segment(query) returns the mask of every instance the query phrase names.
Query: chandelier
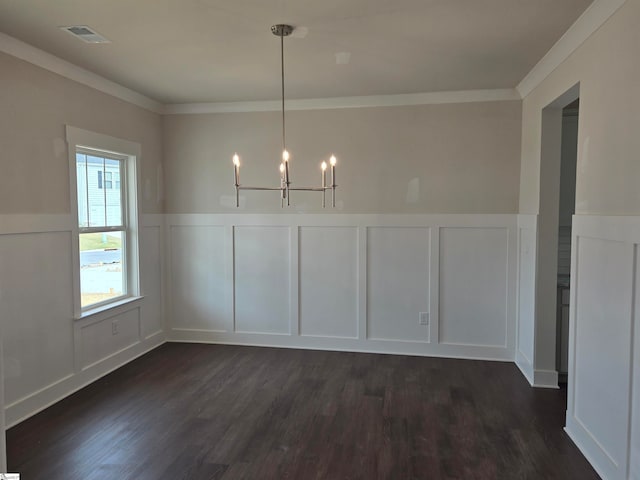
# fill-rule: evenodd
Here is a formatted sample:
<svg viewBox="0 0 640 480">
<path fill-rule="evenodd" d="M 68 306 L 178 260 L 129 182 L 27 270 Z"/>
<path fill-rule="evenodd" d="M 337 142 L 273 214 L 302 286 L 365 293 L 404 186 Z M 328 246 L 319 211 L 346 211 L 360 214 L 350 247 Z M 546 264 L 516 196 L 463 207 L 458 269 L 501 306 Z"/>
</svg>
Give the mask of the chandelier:
<svg viewBox="0 0 640 480">
<path fill-rule="evenodd" d="M 279 167 L 280 171 L 280 187 L 273 187 L 247 186 L 240 184 L 240 158 L 236 152 L 233 156 L 234 174 L 234 181 L 236 196 L 236 207 L 239 207 L 239 198 L 240 190 L 280 191 L 281 205 L 283 208 L 286 200 L 286 206 L 290 206 L 290 191 L 313 191 L 322 193 L 322 207 L 325 208 L 325 194 L 327 190 L 331 190 L 332 207 L 335 207 L 335 196 L 336 186 L 335 168 L 337 160 L 335 156 L 331 155 L 329 161 L 331 173 L 331 184 L 327 186 L 327 180 L 326 176 L 327 164 L 324 160 L 321 164 L 321 186 L 317 187 L 293 187 L 291 181 L 289 163 L 290 159 L 290 155 L 286 147 L 285 124 L 285 108 L 284 104 L 285 100 L 284 87 L 284 37 L 289 36 L 295 28 L 290 25 L 282 24 L 271 26 L 272 33 L 280 38 L 281 54 L 281 100 L 282 122 L 282 162 Z"/>
</svg>

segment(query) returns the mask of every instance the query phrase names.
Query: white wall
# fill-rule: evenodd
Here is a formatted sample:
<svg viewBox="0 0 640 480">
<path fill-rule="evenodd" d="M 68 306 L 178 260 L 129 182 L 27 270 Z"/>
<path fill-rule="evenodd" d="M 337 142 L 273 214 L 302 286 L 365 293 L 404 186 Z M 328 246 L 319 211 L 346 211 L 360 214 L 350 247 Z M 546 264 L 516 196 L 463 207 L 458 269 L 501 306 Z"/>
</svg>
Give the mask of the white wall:
<svg viewBox="0 0 640 480">
<path fill-rule="evenodd" d="M 640 287 L 638 249 L 640 242 L 640 217 L 590 216 L 574 216 L 572 270 L 575 274 L 572 280 L 570 310 L 569 390 L 567 412 L 567 432 L 581 449 L 603 478 L 613 480 L 640 478 L 640 393 L 637 388 L 640 375 L 639 293 Z"/>
<path fill-rule="evenodd" d="M 636 187 L 640 174 L 640 164 L 637 160 L 640 143 L 637 127 L 640 123 L 640 64 L 637 60 L 637 47 L 640 43 L 640 0 L 627 0 L 616 12 L 523 99 L 522 160 L 520 178 L 520 215 L 538 217 L 537 256 L 535 263 L 536 296 L 534 336 L 519 335 L 519 351 L 533 351 L 533 371 L 552 369 L 555 364 L 555 270 L 552 265 L 557 257 L 549 253 L 558 240 L 550 232 L 557 231 L 557 221 L 550 208 L 559 177 L 550 174 L 556 166 L 556 159 L 545 150 L 545 115 L 562 107 L 558 102 L 564 94 L 579 86 L 580 106 L 576 184 L 576 216 L 573 223 L 571 310 L 570 327 L 569 400 L 567 415 L 567 431 L 602 476 L 607 479 L 638 478 L 640 474 L 638 449 L 637 406 L 640 401 L 637 392 L 633 337 L 636 331 L 633 326 L 636 257 L 634 251 L 639 236 L 634 226 L 640 211 L 640 190 Z M 519 332 L 531 332 L 530 316 L 520 312 Z M 529 305 L 531 290 L 519 294 L 519 305 Z"/>
<path fill-rule="evenodd" d="M 4 396 L 4 365 L 2 341 L 3 338 L 2 333 L 2 325 L 0 322 L 0 471 L 7 472 L 6 443 L 5 427 L 6 423 L 5 421 Z M 1 299 L 1 291 L 0 289 L 0 301 Z"/>
<path fill-rule="evenodd" d="M 2 87 L 0 91 L 0 142 L 2 153 L 0 157 L 0 214 L 61 214 L 70 213 L 68 160 L 65 137 L 65 124 L 140 143 L 143 151 L 141 183 L 143 194 L 139 201 L 142 213 L 161 213 L 163 209 L 162 194 L 162 116 L 70 80 L 31 64 L 0 52 L 0 70 L 2 74 Z"/>
<path fill-rule="evenodd" d="M 287 130 L 294 186 L 320 184 L 319 162 L 333 152 L 337 155 L 337 209 L 322 210 L 320 194 L 292 193 L 292 208 L 281 209 L 277 193 L 241 191 L 240 209 L 236 209 L 231 158 L 236 150 L 241 156 L 240 181 L 247 185 L 279 185 L 280 119 L 277 112 L 166 115 L 164 121 L 168 263 L 166 300 L 170 340 L 244 344 L 510 360 L 515 353 L 516 218 L 521 109 L 518 100 L 407 106 L 293 111 L 287 113 Z M 419 313 L 428 314 L 428 325 L 419 325 Z"/>
<path fill-rule="evenodd" d="M 0 91 L 0 143 L 2 147 L 0 185 L 0 318 L 3 344 L 4 404 L 7 426 L 12 425 L 164 341 L 162 296 L 163 248 L 164 243 L 162 191 L 162 123 L 161 116 L 6 54 L 0 53 L 2 84 Z M 74 321 L 72 277 L 72 223 L 69 180 L 69 164 L 65 134 L 66 124 L 141 144 L 140 207 L 140 268 L 143 299 L 111 311 Z M 119 322 L 119 333 L 113 336 L 111 329 L 113 319 Z"/>
<path fill-rule="evenodd" d="M 320 163 L 334 153 L 338 157 L 337 174 L 337 209 L 328 213 L 517 213 L 522 102 L 516 100 L 407 106 L 296 111 L 287 112 L 287 130 L 288 148 L 292 155 L 291 174 L 295 186 L 310 185 L 320 186 Z M 277 192 L 241 192 L 241 210 L 236 209 L 231 157 L 237 151 L 241 158 L 241 184 L 279 186 L 279 166 L 281 159 L 281 119 L 277 112 L 168 115 L 164 117 L 164 140 L 167 213 L 282 213 Z M 293 206 L 286 212 L 307 213 L 322 213 L 319 193 L 292 192 Z"/>
<path fill-rule="evenodd" d="M 141 354 L 165 341 L 161 302 L 162 290 L 161 279 L 163 235 L 164 235 L 162 215 L 142 215 L 140 220 L 141 282 L 142 299 L 100 314 L 74 321 L 72 279 L 71 215 L 0 215 L 0 315 L 3 332 L 4 395 L 7 426 L 11 426 Z M 113 335 L 111 326 L 113 321 L 118 321 L 118 333 Z"/>
<path fill-rule="evenodd" d="M 534 346 L 536 311 L 536 268 L 537 246 L 537 215 L 518 215 L 518 248 L 517 307 L 518 331 L 516 357 L 516 363 L 531 384 L 535 384 L 534 357 Z"/>
<path fill-rule="evenodd" d="M 576 84 L 580 84 L 580 114 L 576 198 L 576 214 L 634 215 L 640 212 L 640 195 L 636 181 L 640 173 L 640 162 L 636 162 L 635 152 L 640 151 L 640 139 L 636 127 L 640 121 L 640 64 L 637 60 L 637 46 L 640 42 L 640 31 L 637 27 L 640 10 L 640 0 L 627 0 L 621 8 L 612 16 L 530 93 L 523 100 L 522 133 L 522 159 L 520 175 L 520 214 L 537 214 L 546 191 L 540 180 L 542 110 Z"/>
<path fill-rule="evenodd" d="M 517 234 L 515 215 L 326 215 L 172 214 L 166 216 L 168 264 L 167 285 L 169 340 L 241 344 L 508 360 L 514 359 L 515 342 Z M 419 325 L 419 312 L 429 313 L 429 325 Z"/>
</svg>

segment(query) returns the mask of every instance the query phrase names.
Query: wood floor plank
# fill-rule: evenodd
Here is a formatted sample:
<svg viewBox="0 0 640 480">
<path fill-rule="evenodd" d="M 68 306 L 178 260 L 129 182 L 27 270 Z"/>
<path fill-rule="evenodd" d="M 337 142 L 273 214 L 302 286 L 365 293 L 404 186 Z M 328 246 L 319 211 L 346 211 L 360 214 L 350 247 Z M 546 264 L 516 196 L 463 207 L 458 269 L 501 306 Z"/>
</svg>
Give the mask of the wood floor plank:
<svg viewBox="0 0 640 480">
<path fill-rule="evenodd" d="M 563 430 L 566 391 L 532 389 L 512 363 L 251 347 L 173 343 L 164 345 L 7 431 L 9 470 L 22 473 L 21 480 L 99 480 L 103 479 L 140 480 L 163 478 L 196 480 L 281 479 L 303 480 L 314 479 L 427 479 L 431 480 L 474 479 L 487 480 L 538 479 L 587 480 L 599 478 Z"/>
</svg>

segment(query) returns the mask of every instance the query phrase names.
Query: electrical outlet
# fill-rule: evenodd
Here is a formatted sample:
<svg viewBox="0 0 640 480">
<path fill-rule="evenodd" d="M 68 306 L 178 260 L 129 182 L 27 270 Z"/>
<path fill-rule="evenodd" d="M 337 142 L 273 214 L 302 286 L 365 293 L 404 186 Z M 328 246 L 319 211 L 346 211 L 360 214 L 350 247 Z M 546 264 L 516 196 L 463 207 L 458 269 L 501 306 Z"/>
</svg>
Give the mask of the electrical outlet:
<svg viewBox="0 0 640 480">
<path fill-rule="evenodd" d="M 429 324 L 429 313 L 427 312 L 421 312 L 420 311 L 419 316 L 418 324 L 422 326 L 428 326 Z"/>
<path fill-rule="evenodd" d="M 112 335 L 117 335 L 118 333 L 118 322 L 119 321 L 115 320 L 113 321 L 112 322 Z"/>
</svg>

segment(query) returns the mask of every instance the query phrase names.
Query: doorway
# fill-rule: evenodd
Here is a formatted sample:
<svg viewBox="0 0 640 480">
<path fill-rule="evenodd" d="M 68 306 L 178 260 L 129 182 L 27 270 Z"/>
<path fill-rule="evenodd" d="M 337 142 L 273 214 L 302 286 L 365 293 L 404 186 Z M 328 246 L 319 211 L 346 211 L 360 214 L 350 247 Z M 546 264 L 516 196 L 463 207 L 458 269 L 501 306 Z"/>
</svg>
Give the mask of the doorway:
<svg viewBox="0 0 640 480">
<path fill-rule="evenodd" d="M 575 161 L 567 160 L 564 166 L 565 173 L 564 186 L 561 193 L 561 186 L 563 146 L 563 123 L 566 113 L 573 112 L 580 104 L 575 102 L 579 99 L 580 87 L 576 84 L 541 110 L 541 124 L 540 190 L 538 219 L 536 267 L 535 333 L 534 352 L 535 386 L 551 388 L 558 388 L 559 372 L 564 372 L 560 362 L 565 351 L 568 326 L 568 293 L 559 292 L 559 271 L 563 272 L 570 285 L 570 247 L 571 237 L 566 218 L 571 216 L 575 207 Z M 576 147 L 570 148 L 572 141 L 577 145 L 577 121 L 579 117 L 567 118 L 565 150 L 568 153 Z M 564 330 L 557 320 L 564 313 L 558 308 L 564 304 L 567 321 Z M 562 237 L 560 230 L 561 194 L 563 207 Z M 571 135 L 570 121 L 575 122 L 575 133 Z M 561 378 L 566 381 L 569 371 Z M 564 245 L 560 249 L 561 238 Z M 569 205 L 566 210 L 564 204 Z"/>
<path fill-rule="evenodd" d="M 560 178 L 558 228 L 557 295 L 556 362 L 556 368 L 558 372 L 558 382 L 566 385 L 568 374 L 569 314 L 569 304 L 571 281 L 571 254 L 572 232 L 572 218 L 575 212 L 576 176 L 578 136 L 579 98 L 562 109 L 561 153 L 560 166 Z"/>
</svg>

